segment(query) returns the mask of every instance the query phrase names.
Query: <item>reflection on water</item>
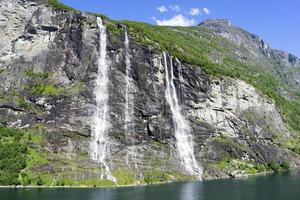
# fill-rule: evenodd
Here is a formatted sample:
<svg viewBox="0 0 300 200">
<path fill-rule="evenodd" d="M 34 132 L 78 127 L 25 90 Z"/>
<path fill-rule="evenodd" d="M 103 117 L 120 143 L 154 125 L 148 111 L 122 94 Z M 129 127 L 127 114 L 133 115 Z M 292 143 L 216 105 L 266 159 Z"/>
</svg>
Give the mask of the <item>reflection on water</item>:
<svg viewBox="0 0 300 200">
<path fill-rule="evenodd" d="M 185 183 L 181 185 L 180 198 L 180 200 L 200 200 L 204 199 L 203 190 L 203 183 L 201 182 L 195 183 L 189 182 L 191 183 Z"/>
<path fill-rule="evenodd" d="M 0 200 L 223 200 L 221 199 L 230 200 L 300 200 L 300 176 L 299 172 L 292 172 L 288 173 L 258 177 L 253 177 L 246 179 L 217 180 L 202 182 L 177 183 L 173 184 L 135 187 L 102 189 L 93 188 L 87 189 L 54 189 L 0 189 Z"/>
</svg>

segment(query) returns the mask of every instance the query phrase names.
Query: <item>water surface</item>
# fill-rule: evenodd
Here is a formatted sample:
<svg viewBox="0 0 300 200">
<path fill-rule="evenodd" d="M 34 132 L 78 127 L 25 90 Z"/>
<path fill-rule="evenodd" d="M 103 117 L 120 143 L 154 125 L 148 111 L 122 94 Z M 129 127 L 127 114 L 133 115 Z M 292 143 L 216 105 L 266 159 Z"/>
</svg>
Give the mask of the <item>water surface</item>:
<svg viewBox="0 0 300 200">
<path fill-rule="evenodd" d="M 247 179 L 240 179 L 218 180 L 191 183 L 180 183 L 161 185 L 135 187 L 119 188 L 113 188 L 101 189 L 97 188 L 65 189 L 59 189 L 55 188 L 51 189 L 46 188 L 28 189 L 0 189 L 0 199 L 3 200 L 300 200 L 300 172 L 293 171 L 293 172 L 284 173 L 258 177 L 251 177 Z"/>
</svg>

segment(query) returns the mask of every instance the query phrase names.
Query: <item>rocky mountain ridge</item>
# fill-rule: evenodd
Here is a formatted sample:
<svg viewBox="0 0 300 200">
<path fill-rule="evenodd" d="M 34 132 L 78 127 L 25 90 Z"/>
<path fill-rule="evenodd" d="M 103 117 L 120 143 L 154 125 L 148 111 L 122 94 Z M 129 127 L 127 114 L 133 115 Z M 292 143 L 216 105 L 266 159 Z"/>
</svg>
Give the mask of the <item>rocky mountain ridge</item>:
<svg viewBox="0 0 300 200">
<path fill-rule="evenodd" d="M 238 27 L 233 26 L 229 20 L 216 19 L 218 20 L 208 20 L 200 24 L 199 26 L 204 26 L 211 30 L 215 33 L 223 37 L 240 46 L 241 45 L 245 47 L 251 51 L 249 55 L 239 53 L 240 59 L 244 59 L 248 61 L 253 62 L 258 65 L 271 65 L 269 67 L 279 66 L 284 66 L 283 71 L 281 72 L 277 70 L 273 72 L 278 74 L 280 76 L 291 76 L 290 86 L 295 87 L 299 89 L 299 76 L 300 62 L 299 58 L 292 54 L 276 49 L 272 49 L 268 43 L 262 39 L 257 35 L 248 32 Z M 270 59 L 272 63 L 267 63 L 266 59 Z M 295 73 L 291 74 L 291 71 Z M 250 59 L 255 59 L 253 61 Z"/>
</svg>

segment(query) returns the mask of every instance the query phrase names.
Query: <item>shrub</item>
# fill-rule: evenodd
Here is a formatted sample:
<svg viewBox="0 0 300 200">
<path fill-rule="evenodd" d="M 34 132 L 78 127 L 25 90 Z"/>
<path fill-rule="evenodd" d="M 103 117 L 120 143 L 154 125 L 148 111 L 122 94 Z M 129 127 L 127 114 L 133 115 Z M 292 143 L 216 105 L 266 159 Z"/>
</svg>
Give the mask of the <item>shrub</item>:
<svg viewBox="0 0 300 200">
<path fill-rule="evenodd" d="M 169 177 L 167 173 L 157 170 L 147 170 L 144 174 L 144 181 L 148 184 L 163 182 L 167 182 L 165 181 L 169 180 Z"/>
<path fill-rule="evenodd" d="M 275 172 L 276 172 L 280 171 L 281 167 L 280 164 L 274 161 L 270 162 L 272 163 L 269 163 L 268 167 Z"/>
<path fill-rule="evenodd" d="M 288 162 L 284 162 L 280 164 L 281 168 L 286 170 L 290 169 L 290 164 Z"/>
<path fill-rule="evenodd" d="M 65 186 L 65 181 L 62 179 L 60 179 L 56 181 L 55 184 L 57 186 Z"/>
<path fill-rule="evenodd" d="M 44 185 L 44 183 L 43 179 L 39 176 L 38 176 L 36 181 L 36 185 L 40 186 Z"/>
<path fill-rule="evenodd" d="M 259 173 L 267 171 L 267 167 L 265 165 L 261 164 L 256 164 L 254 167 L 257 171 Z"/>
</svg>

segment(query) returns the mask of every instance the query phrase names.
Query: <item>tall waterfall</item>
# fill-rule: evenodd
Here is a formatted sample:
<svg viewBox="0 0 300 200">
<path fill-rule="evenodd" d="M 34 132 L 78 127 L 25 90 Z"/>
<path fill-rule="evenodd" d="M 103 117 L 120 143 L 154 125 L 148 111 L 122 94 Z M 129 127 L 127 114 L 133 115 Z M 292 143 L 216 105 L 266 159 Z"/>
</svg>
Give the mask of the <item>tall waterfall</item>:
<svg viewBox="0 0 300 200">
<path fill-rule="evenodd" d="M 93 117 L 92 132 L 92 140 L 90 144 L 90 155 L 91 159 L 95 160 L 101 166 L 104 171 L 101 176 L 101 179 L 106 178 L 112 181 L 116 182 L 115 177 L 111 174 L 110 166 L 107 162 L 110 156 L 110 146 L 108 136 L 108 131 L 110 127 L 109 117 L 108 110 L 108 97 L 109 99 L 108 86 L 109 80 L 108 76 L 109 66 L 107 60 L 107 49 L 106 51 L 107 42 L 106 29 L 102 22 L 102 20 L 99 16 L 97 19 L 97 24 L 99 29 L 100 37 L 99 43 L 100 49 L 100 53 L 98 61 L 98 75 L 96 81 L 94 92 L 96 104 L 95 112 Z"/>
<path fill-rule="evenodd" d="M 130 158 L 135 168 L 138 169 L 137 162 L 137 158 L 136 149 L 133 143 L 134 142 L 132 138 L 131 133 L 133 130 L 133 124 L 132 117 L 134 113 L 134 99 L 132 93 L 133 92 L 132 79 L 130 76 L 131 66 L 130 53 L 129 40 L 127 30 L 125 32 L 125 55 L 126 75 L 126 79 L 125 100 L 125 122 L 124 126 L 125 130 L 127 145 L 127 150 L 126 163 L 130 168 Z"/>
<path fill-rule="evenodd" d="M 196 161 L 194 156 L 193 139 L 190 133 L 190 129 L 189 125 L 187 121 L 184 117 L 181 112 L 181 108 L 179 104 L 174 83 L 173 64 L 172 58 L 170 58 L 170 69 L 169 71 L 166 53 L 164 51 L 163 56 L 165 69 L 166 89 L 165 95 L 167 102 L 169 105 L 171 110 L 174 127 L 176 142 L 177 149 L 181 162 L 181 164 L 185 167 L 186 171 L 192 175 L 196 175 L 200 180 L 202 176 L 202 169 L 198 165 Z"/>
<path fill-rule="evenodd" d="M 128 93 L 132 92 L 130 90 L 132 89 L 131 84 L 130 72 L 131 68 L 130 54 L 129 49 L 130 51 L 129 45 L 129 41 L 127 31 L 125 31 L 125 56 L 126 74 L 126 80 L 125 99 L 125 127 L 126 135 L 128 135 L 128 133 L 130 130 L 132 126 L 131 126 L 133 111 L 133 99 L 131 94 Z"/>
</svg>

